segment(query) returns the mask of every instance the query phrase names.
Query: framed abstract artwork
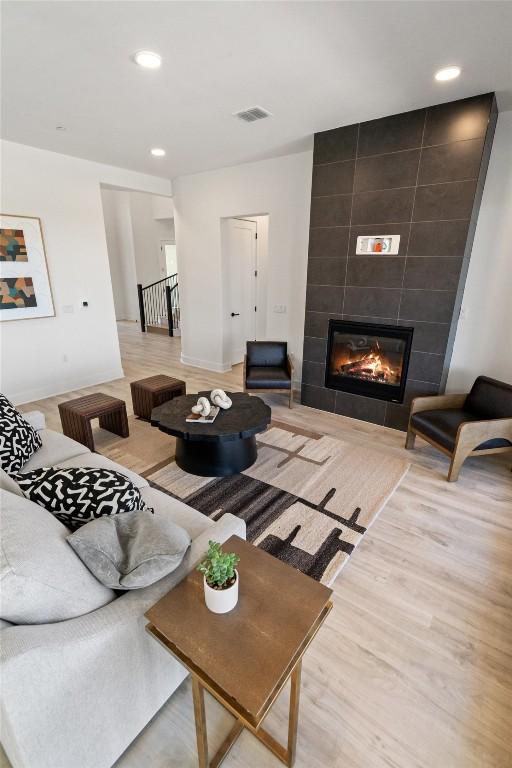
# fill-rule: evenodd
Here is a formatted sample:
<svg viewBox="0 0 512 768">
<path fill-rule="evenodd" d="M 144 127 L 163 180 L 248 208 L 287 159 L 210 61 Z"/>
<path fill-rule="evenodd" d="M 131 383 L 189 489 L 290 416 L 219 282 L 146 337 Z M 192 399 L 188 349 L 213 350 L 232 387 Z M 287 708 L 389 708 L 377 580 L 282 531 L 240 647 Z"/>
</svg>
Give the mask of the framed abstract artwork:
<svg viewBox="0 0 512 768">
<path fill-rule="evenodd" d="M 55 314 L 47 266 L 40 219 L 35 217 L 0 214 L 0 322 L 22 319 L 49 317 Z"/>
</svg>

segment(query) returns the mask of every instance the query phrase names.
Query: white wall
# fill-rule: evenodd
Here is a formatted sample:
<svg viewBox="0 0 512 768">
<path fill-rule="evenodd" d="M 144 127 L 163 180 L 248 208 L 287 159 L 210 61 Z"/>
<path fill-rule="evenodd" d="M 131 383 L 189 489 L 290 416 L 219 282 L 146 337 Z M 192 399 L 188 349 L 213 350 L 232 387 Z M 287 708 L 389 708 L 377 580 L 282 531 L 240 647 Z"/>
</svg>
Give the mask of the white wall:
<svg viewBox="0 0 512 768">
<path fill-rule="evenodd" d="M 103 188 L 101 191 L 107 246 L 114 302 L 115 308 L 116 320 L 139 321 L 139 314 L 137 288 L 137 280 L 130 205 L 130 192 Z"/>
<path fill-rule="evenodd" d="M 160 279 L 160 264 L 158 251 L 155 238 L 152 200 L 150 196 L 139 193 L 130 193 L 130 206 L 137 279 L 143 286 L 147 285 Z"/>
<path fill-rule="evenodd" d="M 157 196 L 152 196 L 153 219 L 174 219 L 174 208 L 172 199 L 167 197 Z"/>
<path fill-rule="evenodd" d="M 123 274 L 121 256 L 121 249 L 119 238 L 117 194 L 112 190 L 106 188 L 101 191 L 108 256 L 112 286 L 116 320 L 122 320 L 126 319 L 125 312 L 125 299 L 123 287 Z"/>
<path fill-rule="evenodd" d="M 160 243 L 161 240 L 175 240 L 174 218 L 163 218 L 154 220 L 155 230 L 155 234 L 157 243 Z"/>
<path fill-rule="evenodd" d="M 223 347 L 223 327 L 229 320 L 222 298 L 221 218 L 269 214 L 268 255 L 266 281 L 267 288 L 266 337 L 286 340 L 297 363 L 296 377 L 300 378 L 303 337 L 312 158 L 312 152 L 305 152 L 195 175 L 181 177 L 173 181 L 177 251 L 180 274 L 180 298 L 182 306 L 182 357 L 185 362 L 216 370 L 227 370 L 229 366 Z M 274 305 L 287 305 L 286 314 L 275 314 Z"/>
<path fill-rule="evenodd" d="M 100 184 L 136 189 L 162 195 L 171 195 L 171 181 L 8 142 L 1 142 L 2 167 L 1 212 L 40 217 L 45 240 L 47 260 L 56 313 L 56 317 L 4 322 L 0 325 L 2 365 L 1 370 L 1 391 L 18 403 L 37 399 L 122 376 L 100 190 Z M 73 306 L 73 313 L 63 313 L 63 306 Z M 89 309 L 81 309 L 81 302 L 86 299 L 89 303 Z"/>
<path fill-rule="evenodd" d="M 162 264 L 160 252 L 160 239 L 174 239 L 174 224 L 172 219 L 155 220 L 154 211 L 154 196 L 146 194 L 131 192 L 129 196 L 135 258 L 137 281 L 144 286 L 154 282 L 165 276 L 161 269 Z M 158 204 L 161 209 L 161 203 Z"/>
<path fill-rule="evenodd" d="M 478 374 L 484 374 L 512 384 L 512 112 L 508 111 L 499 115 L 479 216 L 463 299 L 462 310 L 457 330 L 446 391 L 467 391 Z"/>
</svg>

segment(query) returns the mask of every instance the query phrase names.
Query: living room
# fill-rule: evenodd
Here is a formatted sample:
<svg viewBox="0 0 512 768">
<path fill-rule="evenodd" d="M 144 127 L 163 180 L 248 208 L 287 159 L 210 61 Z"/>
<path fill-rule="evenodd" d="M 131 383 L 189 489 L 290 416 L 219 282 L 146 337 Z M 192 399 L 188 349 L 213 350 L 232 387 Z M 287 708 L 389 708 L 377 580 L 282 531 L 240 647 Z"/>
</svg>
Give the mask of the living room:
<svg viewBox="0 0 512 768">
<path fill-rule="evenodd" d="M 512 526 L 512 300 L 512 80 L 509 44 L 512 4 L 506 1 L 474 2 L 11 2 L 2 2 L 1 357 L 0 415 L 2 768 L 131 768 L 135 766 L 300 766 L 498 768 L 512 765 Z"/>
</svg>

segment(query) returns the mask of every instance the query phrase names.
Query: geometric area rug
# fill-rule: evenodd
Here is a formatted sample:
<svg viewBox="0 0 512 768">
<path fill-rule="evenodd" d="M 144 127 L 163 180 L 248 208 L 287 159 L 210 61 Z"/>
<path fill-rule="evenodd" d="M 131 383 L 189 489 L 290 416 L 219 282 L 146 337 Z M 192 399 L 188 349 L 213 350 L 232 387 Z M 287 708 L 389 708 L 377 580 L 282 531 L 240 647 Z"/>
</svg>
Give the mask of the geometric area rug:
<svg viewBox="0 0 512 768">
<path fill-rule="evenodd" d="M 247 527 L 247 540 L 326 585 L 330 585 L 348 561 L 357 546 L 404 477 L 409 467 L 409 462 L 388 454 L 383 450 L 374 450 L 329 436 L 301 431 L 280 423 L 258 436 L 258 459 L 247 471 L 230 477 L 206 478 L 189 474 L 180 469 L 174 461 L 144 473 L 151 485 L 189 505 L 214 520 L 228 512 L 245 520 Z"/>
</svg>

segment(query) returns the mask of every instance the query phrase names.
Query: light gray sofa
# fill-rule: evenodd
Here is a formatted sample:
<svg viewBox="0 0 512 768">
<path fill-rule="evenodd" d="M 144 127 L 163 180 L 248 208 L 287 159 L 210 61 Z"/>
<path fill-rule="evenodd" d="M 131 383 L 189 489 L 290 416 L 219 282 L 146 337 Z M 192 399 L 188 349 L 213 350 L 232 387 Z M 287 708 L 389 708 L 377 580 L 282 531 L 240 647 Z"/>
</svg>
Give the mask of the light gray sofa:
<svg viewBox="0 0 512 768">
<path fill-rule="evenodd" d="M 118 758 L 186 677 L 186 670 L 145 631 L 145 611 L 187 574 L 206 551 L 209 539 L 223 542 L 233 534 L 245 538 L 245 522 L 227 513 L 215 523 L 197 511 L 149 486 L 146 480 L 59 433 L 45 429 L 42 414 L 30 414 L 30 420 L 40 432 L 44 446 L 23 466 L 22 472 L 44 466 L 78 467 L 83 466 L 111 467 L 126 474 L 140 489 L 145 502 L 187 530 L 192 538 L 191 547 L 178 569 L 150 587 L 121 594 L 92 612 L 68 620 L 47 624 L 3 624 L 0 634 L 1 648 L 1 742 L 13 768 L 109 768 Z M 33 503 L 20 497 L 19 488 L 3 473 L 1 482 L 3 506 Z M 170 732 L 168 748 L 172 751 L 172 736 Z M 38 507 L 42 514 L 51 514 Z"/>
</svg>

